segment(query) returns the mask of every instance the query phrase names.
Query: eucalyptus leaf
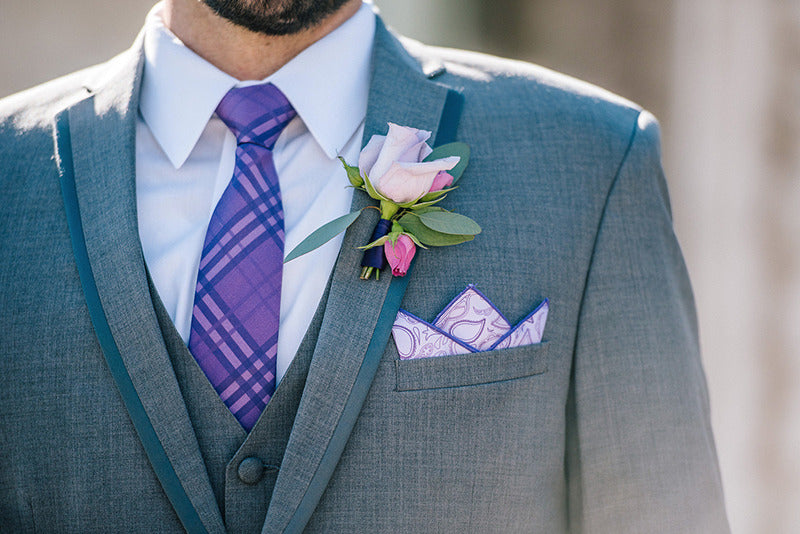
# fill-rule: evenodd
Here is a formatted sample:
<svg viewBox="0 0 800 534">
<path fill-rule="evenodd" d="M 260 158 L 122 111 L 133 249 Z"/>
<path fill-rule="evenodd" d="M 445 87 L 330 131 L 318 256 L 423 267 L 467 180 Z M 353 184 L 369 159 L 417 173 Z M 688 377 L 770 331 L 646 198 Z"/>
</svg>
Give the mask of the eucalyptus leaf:
<svg viewBox="0 0 800 534">
<path fill-rule="evenodd" d="M 294 248 L 285 259 L 284 264 L 318 248 L 326 243 L 348 228 L 360 215 L 361 211 L 355 211 L 331 221 L 325 224 L 313 232 Z"/>
<path fill-rule="evenodd" d="M 408 233 L 413 234 L 417 241 L 423 245 L 434 246 L 447 246 L 460 244 L 473 239 L 474 235 L 457 235 L 438 232 L 427 227 L 423 224 L 418 216 L 412 212 L 408 212 L 399 219 L 399 222 Z"/>
<path fill-rule="evenodd" d="M 418 215 L 425 213 L 438 212 L 443 212 L 447 211 L 443 208 L 435 206 L 424 206 L 419 208 L 415 208 L 411 211 L 415 214 Z"/>
<path fill-rule="evenodd" d="M 421 222 L 427 227 L 435 231 L 447 234 L 464 235 L 478 235 L 481 231 L 480 226 L 474 221 L 468 217 L 455 213 L 444 211 L 434 212 L 419 213 L 418 216 Z"/>
<path fill-rule="evenodd" d="M 447 172 L 454 177 L 453 185 L 459 180 L 468 164 L 470 156 L 470 149 L 467 144 L 460 142 L 453 142 L 435 148 L 423 161 L 428 162 L 452 156 L 456 156 L 460 157 L 460 161 L 454 168 Z"/>
</svg>

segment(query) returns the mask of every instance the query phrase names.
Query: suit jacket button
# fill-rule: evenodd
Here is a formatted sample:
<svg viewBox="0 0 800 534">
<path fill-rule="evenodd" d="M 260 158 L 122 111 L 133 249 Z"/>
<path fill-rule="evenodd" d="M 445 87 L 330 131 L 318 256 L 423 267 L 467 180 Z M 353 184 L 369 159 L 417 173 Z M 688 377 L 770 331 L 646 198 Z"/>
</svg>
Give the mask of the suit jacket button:
<svg viewBox="0 0 800 534">
<path fill-rule="evenodd" d="M 237 472 L 239 479 L 244 483 L 250 485 L 257 484 L 263 476 L 264 472 L 264 465 L 261 459 L 256 457 L 247 457 L 239 464 Z"/>
</svg>

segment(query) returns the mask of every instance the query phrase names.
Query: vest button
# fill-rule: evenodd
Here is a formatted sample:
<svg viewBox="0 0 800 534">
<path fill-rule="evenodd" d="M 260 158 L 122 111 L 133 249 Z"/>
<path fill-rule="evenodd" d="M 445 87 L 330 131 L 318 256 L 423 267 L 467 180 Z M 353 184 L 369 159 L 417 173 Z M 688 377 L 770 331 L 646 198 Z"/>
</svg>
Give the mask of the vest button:
<svg viewBox="0 0 800 534">
<path fill-rule="evenodd" d="M 255 485 L 262 479 L 264 472 L 264 465 L 261 459 L 256 457 L 247 457 L 239 464 L 237 472 L 239 479 L 244 483 L 250 485 Z"/>
</svg>

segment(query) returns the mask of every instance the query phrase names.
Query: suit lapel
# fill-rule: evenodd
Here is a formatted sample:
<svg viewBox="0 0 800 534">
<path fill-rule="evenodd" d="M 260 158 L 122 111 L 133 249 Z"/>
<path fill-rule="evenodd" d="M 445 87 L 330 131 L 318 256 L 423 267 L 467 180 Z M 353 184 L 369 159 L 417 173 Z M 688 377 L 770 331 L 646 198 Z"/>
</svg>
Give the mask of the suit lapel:
<svg viewBox="0 0 800 534">
<path fill-rule="evenodd" d="M 67 109 L 71 142 L 75 190 L 87 253 L 103 312 L 124 366 L 169 464 L 177 477 L 175 487 L 182 488 L 204 529 L 209 532 L 224 532 L 223 524 L 193 430 L 160 331 L 149 295 L 143 256 L 138 234 L 135 193 L 135 129 L 142 64 L 141 36 L 133 48 L 112 62 L 93 93 Z"/>
<path fill-rule="evenodd" d="M 329 298 L 304 391 L 273 493 L 262 533 L 283 532 L 300 505 L 309 506 L 303 499 L 329 445 L 361 367 L 392 278 L 386 271 L 379 280 L 361 281 L 358 277 L 363 252 L 356 248 L 368 242 L 379 216 L 376 210 L 366 209 L 346 233 L 341 250 L 333 271 Z M 373 70 L 363 144 L 374 134 L 385 134 L 388 122 L 430 130 L 435 138 L 449 89 L 431 81 L 378 19 L 372 59 Z M 359 209 L 374 203 L 364 194 L 356 191 L 352 209 Z"/>
</svg>

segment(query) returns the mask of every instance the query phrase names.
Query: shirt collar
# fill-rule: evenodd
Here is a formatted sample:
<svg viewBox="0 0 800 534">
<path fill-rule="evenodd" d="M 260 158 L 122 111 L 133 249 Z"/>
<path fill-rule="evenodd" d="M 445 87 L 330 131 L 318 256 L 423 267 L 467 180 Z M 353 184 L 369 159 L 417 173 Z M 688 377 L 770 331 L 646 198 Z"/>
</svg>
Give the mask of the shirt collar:
<svg viewBox="0 0 800 534">
<path fill-rule="evenodd" d="M 156 5 L 146 18 L 144 42 L 145 63 L 139 107 L 142 117 L 174 167 L 181 167 L 195 146 L 220 100 L 233 86 L 267 82 L 273 83 L 285 94 L 316 141 L 330 158 L 336 157 L 360 126 L 366 115 L 370 76 L 370 60 L 375 29 L 375 17 L 372 6 L 365 2 L 353 16 L 333 31 L 304 50 L 266 80 L 242 82 L 218 69 L 188 48 L 164 26 L 160 14 L 161 4 Z"/>
</svg>

